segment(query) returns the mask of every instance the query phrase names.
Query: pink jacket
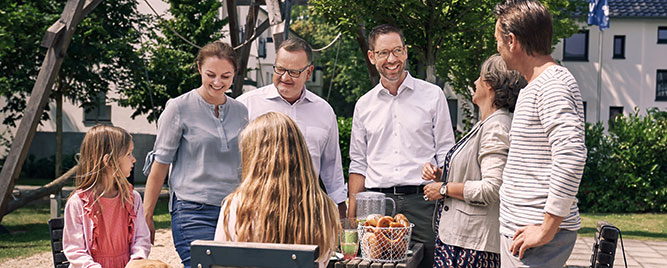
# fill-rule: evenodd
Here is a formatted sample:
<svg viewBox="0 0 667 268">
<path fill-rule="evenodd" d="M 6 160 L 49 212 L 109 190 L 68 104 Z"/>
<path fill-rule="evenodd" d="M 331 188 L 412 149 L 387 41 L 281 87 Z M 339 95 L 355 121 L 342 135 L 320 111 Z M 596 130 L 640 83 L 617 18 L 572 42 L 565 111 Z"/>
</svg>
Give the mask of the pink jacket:
<svg viewBox="0 0 667 268">
<path fill-rule="evenodd" d="M 93 242 L 93 230 L 94 224 L 92 218 L 86 214 L 90 212 L 91 206 L 86 198 L 81 198 L 81 191 L 77 191 L 66 203 L 64 215 L 63 246 L 63 251 L 70 263 L 70 267 L 101 267 L 101 264 L 95 262 L 90 254 L 90 248 Z M 134 221 L 134 232 L 130 255 L 130 259 L 146 259 L 150 252 L 151 247 L 150 238 L 150 232 L 145 221 L 141 196 L 135 191 L 133 191 L 134 200 L 133 209 L 134 215 L 129 215 Z"/>
</svg>

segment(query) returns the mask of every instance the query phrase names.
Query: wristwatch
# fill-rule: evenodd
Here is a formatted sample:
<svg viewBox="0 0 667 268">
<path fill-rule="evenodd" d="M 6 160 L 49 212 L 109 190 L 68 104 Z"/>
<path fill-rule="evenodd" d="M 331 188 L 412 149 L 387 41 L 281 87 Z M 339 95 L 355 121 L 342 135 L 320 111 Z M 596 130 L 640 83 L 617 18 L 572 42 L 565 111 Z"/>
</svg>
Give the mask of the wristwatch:
<svg viewBox="0 0 667 268">
<path fill-rule="evenodd" d="M 440 188 L 439 190 L 439 194 L 444 197 L 446 196 L 447 192 L 447 182 L 443 182 L 443 183 Z"/>
</svg>

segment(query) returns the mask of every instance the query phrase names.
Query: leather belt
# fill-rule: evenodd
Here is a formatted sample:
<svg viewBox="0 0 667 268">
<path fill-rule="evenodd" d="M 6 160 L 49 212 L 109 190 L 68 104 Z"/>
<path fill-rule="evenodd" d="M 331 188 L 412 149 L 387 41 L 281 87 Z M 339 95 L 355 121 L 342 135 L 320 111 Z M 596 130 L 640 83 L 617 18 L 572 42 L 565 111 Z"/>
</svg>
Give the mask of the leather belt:
<svg viewBox="0 0 667 268">
<path fill-rule="evenodd" d="M 423 186 L 394 186 L 396 187 L 380 188 L 368 188 L 367 190 L 371 191 L 397 195 L 423 194 L 424 193 L 423 188 Z"/>
</svg>

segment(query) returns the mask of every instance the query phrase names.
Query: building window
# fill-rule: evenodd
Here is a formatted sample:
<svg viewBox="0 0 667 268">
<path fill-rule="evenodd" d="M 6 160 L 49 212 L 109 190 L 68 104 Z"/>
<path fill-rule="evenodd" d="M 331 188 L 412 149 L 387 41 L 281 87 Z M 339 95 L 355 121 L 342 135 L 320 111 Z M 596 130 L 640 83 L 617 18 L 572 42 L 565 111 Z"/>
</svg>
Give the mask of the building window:
<svg viewBox="0 0 667 268">
<path fill-rule="evenodd" d="M 613 58 L 616 59 L 625 59 L 625 54 L 624 56 L 625 48 L 625 36 L 623 35 L 616 35 L 615 37 L 614 35 L 613 52 Z"/>
<path fill-rule="evenodd" d="M 667 70 L 657 70 L 656 81 L 656 101 L 667 101 Z"/>
<path fill-rule="evenodd" d="M 623 106 L 610 106 L 609 109 L 609 128 L 613 128 L 615 119 L 619 116 L 623 116 Z"/>
<path fill-rule="evenodd" d="M 662 44 L 667 44 L 667 26 L 661 26 L 659 27 L 658 28 L 658 39 L 657 43 Z"/>
<path fill-rule="evenodd" d="M 258 53 L 258 57 L 262 58 L 266 58 L 266 39 L 263 37 L 259 37 L 258 40 L 258 47 L 257 45 Z"/>
<path fill-rule="evenodd" d="M 106 105 L 106 94 L 107 93 L 103 92 L 98 93 L 96 103 L 91 107 L 93 108 L 84 109 L 84 125 L 88 126 L 98 124 L 98 123 L 109 124 L 111 123 L 111 105 Z"/>
<path fill-rule="evenodd" d="M 566 61 L 588 61 L 588 57 L 589 31 L 583 31 L 578 33 L 577 33 L 568 38 L 564 39 L 563 60 Z"/>
<path fill-rule="evenodd" d="M 244 27 L 242 26 L 239 27 L 239 33 L 238 31 L 239 37 L 239 41 L 241 42 L 245 41 L 245 34 Z"/>
</svg>

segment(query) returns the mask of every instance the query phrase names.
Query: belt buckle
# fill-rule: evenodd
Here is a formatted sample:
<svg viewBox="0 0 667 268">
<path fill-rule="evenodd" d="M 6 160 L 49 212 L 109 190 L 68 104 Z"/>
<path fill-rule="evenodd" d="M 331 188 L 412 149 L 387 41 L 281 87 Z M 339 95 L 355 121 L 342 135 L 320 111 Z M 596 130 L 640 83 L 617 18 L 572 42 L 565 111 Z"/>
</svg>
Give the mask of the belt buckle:
<svg viewBox="0 0 667 268">
<path fill-rule="evenodd" d="M 398 196 L 403 195 L 405 195 L 405 193 L 397 193 L 396 190 L 397 187 L 396 186 L 392 187 L 393 193 L 393 194 Z"/>
</svg>

